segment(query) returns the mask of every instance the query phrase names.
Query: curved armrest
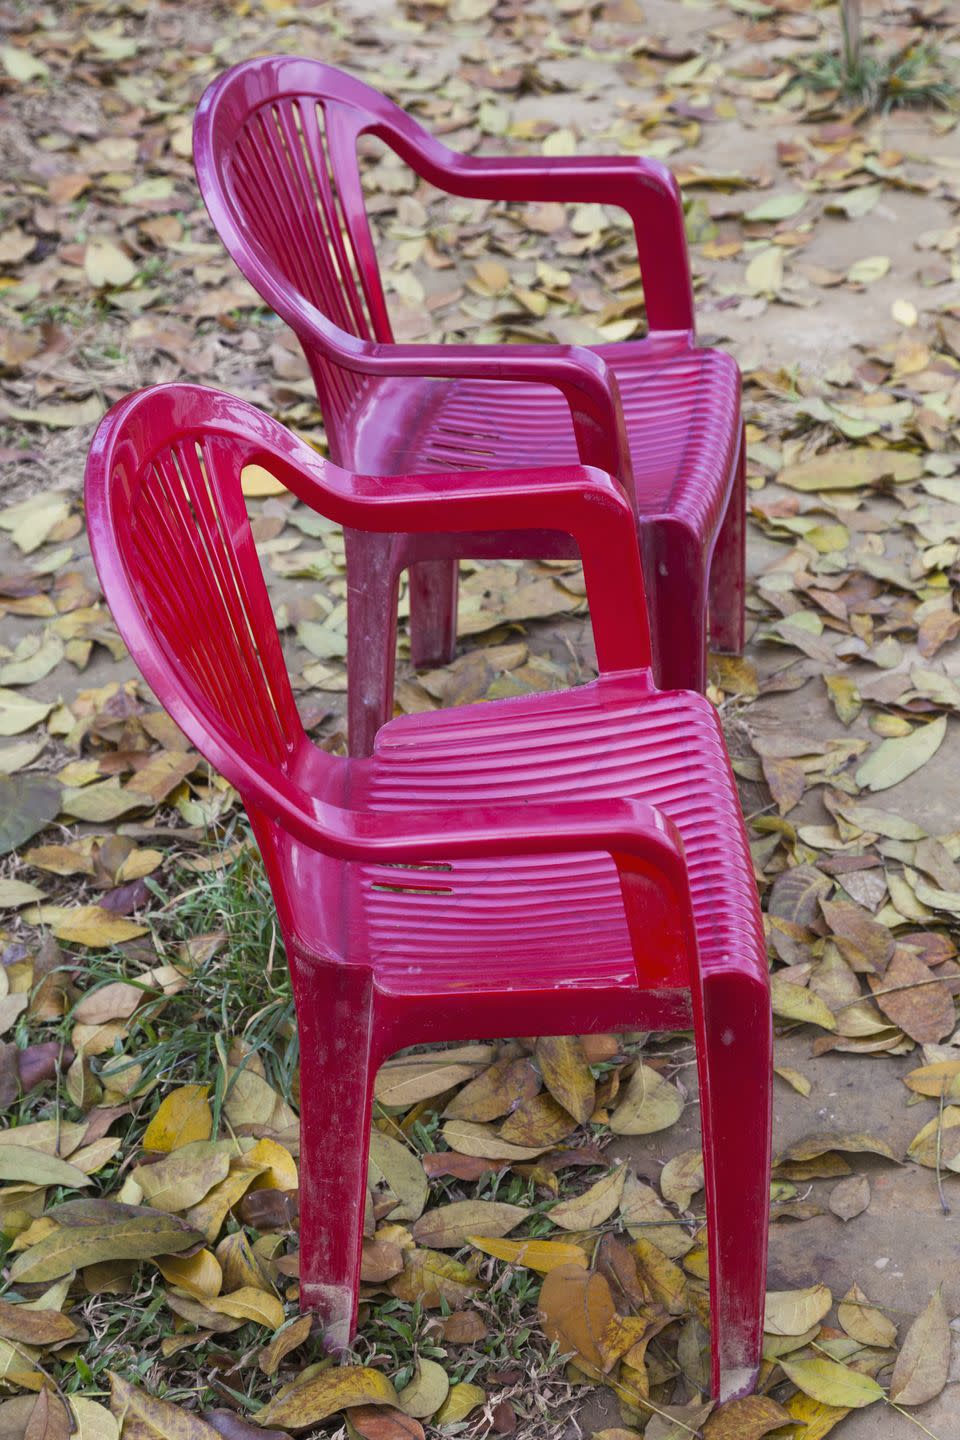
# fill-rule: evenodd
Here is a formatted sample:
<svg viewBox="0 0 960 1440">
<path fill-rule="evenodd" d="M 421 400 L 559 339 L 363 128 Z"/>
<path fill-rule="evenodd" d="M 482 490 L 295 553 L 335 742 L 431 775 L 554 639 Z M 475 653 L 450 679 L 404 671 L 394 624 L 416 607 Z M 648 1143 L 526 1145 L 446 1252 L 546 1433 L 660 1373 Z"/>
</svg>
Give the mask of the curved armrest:
<svg viewBox="0 0 960 1440">
<path fill-rule="evenodd" d="M 295 458 L 266 453 L 263 458 L 286 487 L 317 512 L 354 529 L 379 533 L 465 533 L 493 530 L 557 529 L 573 536 L 581 553 L 600 670 L 643 669 L 651 665 L 651 646 L 645 590 L 633 511 L 620 486 L 608 475 L 594 468 L 564 467 L 559 469 L 437 473 L 380 478 L 354 475 L 324 461 L 298 441 Z"/>
<path fill-rule="evenodd" d="M 675 176 L 657 160 L 638 156 L 467 156 L 449 149 L 405 115 L 406 124 L 394 123 L 384 137 L 407 164 L 430 183 L 452 194 L 473 198 L 521 202 L 601 203 L 627 210 L 633 223 L 644 287 L 649 331 L 695 331 L 692 287 L 681 197 Z"/>
<path fill-rule="evenodd" d="M 384 344 L 359 340 L 337 332 L 336 360 L 348 369 L 368 375 L 508 381 L 550 385 L 560 390 L 569 406 L 581 462 L 614 473 L 632 498 L 634 491 L 629 448 L 617 380 L 603 358 L 586 347 L 561 345 L 498 345 L 484 346 Z M 322 320 L 312 334 L 302 320 L 291 321 L 303 344 L 317 343 L 325 352 L 333 348 L 329 323 Z"/>
</svg>

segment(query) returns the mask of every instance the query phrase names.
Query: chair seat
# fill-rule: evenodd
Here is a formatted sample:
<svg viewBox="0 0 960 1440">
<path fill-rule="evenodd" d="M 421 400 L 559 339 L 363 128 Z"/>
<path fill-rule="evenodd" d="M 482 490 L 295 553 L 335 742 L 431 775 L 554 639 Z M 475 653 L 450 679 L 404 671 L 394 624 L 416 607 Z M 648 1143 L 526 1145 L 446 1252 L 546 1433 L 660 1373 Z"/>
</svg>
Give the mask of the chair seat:
<svg viewBox="0 0 960 1440">
<path fill-rule="evenodd" d="M 659 807 L 678 827 L 685 846 L 703 969 L 756 969 L 757 945 L 763 955 L 762 930 L 736 792 L 716 714 L 707 700 L 688 692 L 653 692 L 646 672 L 605 676 L 575 690 L 399 718 L 380 730 L 372 758 L 350 761 L 349 782 L 339 801 L 364 810 L 403 812 L 420 808 L 618 796 L 635 797 Z M 522 971 L 524 989 L 544 985 L 635 988 L 636 978 L 616 868 L 605 852 L 460 862 L 450 867 L 343 866 L 285 839 L 281 858 L 298 940 L 305 950 L 375 965 L 378 986 L 404 994 L 510 989 Z M 310 785 L 309 758 L 301 782 Z"/>
<path fill-rule="evenodd" d="M 640 514 L 670 513 L 688 522 L 701 538 L 711 537 L 718 528 L 737 455 L 740 431 L 740 376 L 734 360 L 717 350 L 694 348 L 674 336 L 657 336 L 648 340 L 593 347 L 617 375 L 630 446 Z M 441 469 L 484 469 L 576 463 L 577 448 L 566 402 L 560 392 L 550 386 L 500 381 L 388 380 L 368 401 L 371 418 L 356 425 L 356 449 L 343 461 L 371 473 L 410 473 Z"/>
</svg>

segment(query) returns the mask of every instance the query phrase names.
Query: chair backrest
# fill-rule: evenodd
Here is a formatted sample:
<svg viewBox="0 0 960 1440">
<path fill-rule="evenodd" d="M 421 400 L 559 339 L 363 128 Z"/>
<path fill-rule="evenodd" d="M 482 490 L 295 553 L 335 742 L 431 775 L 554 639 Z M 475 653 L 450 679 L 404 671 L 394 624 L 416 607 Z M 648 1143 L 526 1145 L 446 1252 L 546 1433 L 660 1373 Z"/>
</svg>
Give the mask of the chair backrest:
<svg viewBox="0 0 960 1440">
<path fill-rule="evenodd" d="M 336 355 L 346 338 L 388 342 L 393 340 L 360 180 L 356 141 L 361 133 L 390 131 L 397 106 L 361 82 L 325 64 L 293 57 L 265 57 L 246 62 L 227 72 L 210 86 L 199 105 L 194 126 L 194 154 L 198 183 L 212 219 L 232 258 L 265 300 L 301 337 L 312 368 L 337 459 L 337 429 L 371 381 L 337 364 Z M 318 349 L 303 334 L 303 301 L 311 308 L 311 332 L 327 333 L 330 345 Z"/>
<path fill-rule="evenodd" d="M 159 699 L 187 735 L 242 790 L 236 756 L 285 771 L 304 738 L 241 489 L 241 471 L 247 463 L 264 462 L 264 450 L 280 427 L 234 398 L 194 386 L 170 385 L 135 394 L 114 408 L 100 425 L 86 465 L 86 507 L 91 547 L 105 593 L 132 656 Z"/>
</svg>

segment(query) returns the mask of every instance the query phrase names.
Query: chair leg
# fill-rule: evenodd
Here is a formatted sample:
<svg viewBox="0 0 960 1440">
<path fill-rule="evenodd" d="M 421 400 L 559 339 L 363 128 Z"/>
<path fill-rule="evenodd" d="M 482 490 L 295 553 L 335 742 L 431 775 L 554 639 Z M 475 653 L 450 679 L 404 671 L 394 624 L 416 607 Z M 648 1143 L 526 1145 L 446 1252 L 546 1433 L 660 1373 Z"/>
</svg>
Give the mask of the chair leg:
<svg viewBox="0 0 960 1440">
<path fill-rule="evenodd" d="M 660 690 L 685 689 L 704 691 L 706 683 L 706 582 L 702 544 L 690 529 L 670 516 L 641 521 L 640 541 L 650 609 L 655 681 Z"/>
<path fill-rule="evenodd" d="M 348 742 L 351 755 L 366 756 L 372 754 L 376 733 L 392 717 L 396 643 L 398 574 L 395 538 L 391 535 L 372 534 L 346 529 L 344 533 L 347 573 L 348 675 Z"/>
<path fill-rule="evenodd" d="M 323 1318 L 326 1344 L 339 1351 L 349 1344 L 355 1328 L 367 1175 L 373 1084 L 380 1055 L 374 1043 L 374 997 L 371 971 L 356 966 L 301 960 L 291 951 L 291 966 L 300 1040 L 301 1134 L 300 1167 L 300 1308 L 317 1310 Z"/>
<path fill-rule="evenodd" d="M 449 664 L 456 654 L 458 560 L 454 558 L 415 562 L 410 567 L 410 631 L 412 664 L 416 667 Z"/>
<path fill-rule="evenodd" d="M 704 977 L 702 1011 L 697 1017 L 702 1129 L 709 1240 L 712 1337 L 712 1379 L 714 1394 L 722 1401 L 751 1392 L 761 1360 L 769 1214 L 772 1083 L 772 1028 L 768 990 L 762 979 L 733 973 Z"/>
<path fill-rule="evenodd" d="M 738 463 L 711 561 L 709 579 L 709 628 L 711 647 L 718 652 L 738 654 L 743 652 L 745 635 L 746 529 L 746 468 L 745 437 L 742 432 Z"/>
</svg>

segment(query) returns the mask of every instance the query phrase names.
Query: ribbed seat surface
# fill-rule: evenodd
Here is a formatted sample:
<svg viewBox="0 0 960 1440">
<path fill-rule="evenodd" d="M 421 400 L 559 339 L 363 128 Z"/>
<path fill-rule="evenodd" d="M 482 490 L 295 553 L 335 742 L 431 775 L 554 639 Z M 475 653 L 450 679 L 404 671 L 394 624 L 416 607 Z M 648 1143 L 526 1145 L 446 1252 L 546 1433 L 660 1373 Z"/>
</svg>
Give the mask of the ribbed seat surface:
<svg viewBox="0 0 960 1440">
<path fill-rule="evenodd" d="M 676 824 L 684 840 L 703 968 L 755 966 L 756 945 L 762 931 L 735 788 L 717 718 L 708 701 L 689 693 L 653 693 L 643 676 L 612 675 L 572 691 L 400 718 L 381 730 L 372 759 L 351 762 L 347 802 L 354 807 L 402 813 L 419 807 L 463 807 L 506 802 L 634 796 L 658 807 Z M 292 884 L 297 925 L 306 943 L 321 946 L 318 886 L 338 885 L 349 908 L 349 959 L 375 959 L 379 983 L 389 989 L 392 975 L 404 990 L 506 988 L 522 969 L 525 985 L 541 965 L 544 984 L 636 984 L 617 872 L 609 855 L 597 853 L 458 862 L 448 869 L 367 864 L 346 868 L 317 859 L 287 840 L 285 869 Z"/>
<path fill-rule="evenodd" d="M 712 536 L 720 522 L 740 435 L 740 376 L 733 359 L 717 350 L 692 348 L 658 336 L 651 341 L 595 347 L 618 378 L 641 514 L 671 513 L 688 521 L 700 536 Z M 463 380 L 446 383 L 407 381 L 402 425 L 388 429 L 362 426 L 360 452 L 352 457 L 357 466 L 374 471 L 401 472 L 577 463 L 578 454 L 567 403 L 559 391 L 546 385 Z"/>
</svg>

